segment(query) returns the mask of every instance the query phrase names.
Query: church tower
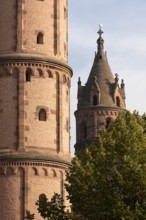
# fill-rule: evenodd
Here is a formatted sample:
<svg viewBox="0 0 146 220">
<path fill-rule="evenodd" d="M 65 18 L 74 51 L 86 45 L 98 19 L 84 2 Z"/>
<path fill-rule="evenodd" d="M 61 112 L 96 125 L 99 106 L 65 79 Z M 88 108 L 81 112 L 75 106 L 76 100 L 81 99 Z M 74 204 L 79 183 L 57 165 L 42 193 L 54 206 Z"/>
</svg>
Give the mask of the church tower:
<svg viewBox="0 0 146 220">
<path fill-rule="evenodd" d="M 66 193 L 64 188 L 65 174 L 70 165 L 70 81 L 72 74 L 72 70 L 68 65 L 68 5 L 67 0 L 0 0 L 0 6 L 1 10 L 0 17 L 0 111 L 0 220 L 24 220 L 26 210 L 30 210 L 31 213 L 35 213 L 35 220 L 41 219 L 37 212 L 35 204 L 36 200 L 44 194 L 50 199 L 55 192 L 58 193 L 65 199 Z"/>
<path fill-rule="evenodd" d="M 98 30 L 99 37 L 97 41 L 97 54 L 96 52 L 92 68 L 90 73 L 86 84 L 82 85 L 79 77 L 78 84 L 78 100 L 77 111 L 75 112 L 76 122 L 76 143 L 75 147 L 76 151 L 80 150 L 86 143 L 96 140 L 99 127 L 100 128 L 106 128 L 112 119 L 115 119 L 117 116 L 119 111 L 126 108 L 125 103 L 125 87 L 123 79 L 119 86 L 119 81 L 118 74 L 115 74 L 115 78 L 114 78 L 109 65 L 106 54 L 104 51 L 104 41 L 102 37 L 103 32 L 100 26 L 99 32 Z"/>
</svg>

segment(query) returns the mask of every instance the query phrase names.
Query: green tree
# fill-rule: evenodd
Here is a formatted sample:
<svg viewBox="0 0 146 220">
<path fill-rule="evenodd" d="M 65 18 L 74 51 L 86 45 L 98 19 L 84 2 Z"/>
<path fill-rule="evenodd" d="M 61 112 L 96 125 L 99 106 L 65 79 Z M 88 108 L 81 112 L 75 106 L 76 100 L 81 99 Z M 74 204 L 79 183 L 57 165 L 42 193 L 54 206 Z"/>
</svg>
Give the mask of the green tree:
<svg viewBox="0 0 146 220">
<path fill-rule="evenodd" d="M 75 157 L 72 162 L 72 166 L 67 176 L 68 184 L 67 183 L 66 188 L 69 194 L 68 199 L 69 197 L 74 212 L 89 220 L 142 220 L 146 219 L 146 168 L 145 164 L 146 160 L 146 144 L 145 123 L 144 119 L 135 112 L 132 115 L 129 111 L 122 111 L 119 115 L 116 120 L 112 121 L 107 129 L 99 132 L 97 142 L 87 146 L 85 152 L 79 153 Z"/>
<path fill-rule="evenodd" d="M 65 210 L 66 206 L 63 205 L 63 201 L 60 195 L 56 193 L 55 193 L 53 197 L 52 196 L 51 201 L 48 200 L 46 196 L 44 196 L 37 201 L 36 204 L 38 207 L 37 209 L 41 216 L 42 217 L 45 219 L 50 220 L 68 220 L 69 218 L 68 213 L 65 212 Z"/>
<path fill-rule="evenodd" d="M 48 220 L 67 220 L 71 219 L 70 217 L 70 213 L 67 213 L 65 210 L 66 206 L 63 205 L 63 200 L 59 194 L 55 193 L 49 202 L 48 198 L 44 195 L 46 194 L 42 194 L 39 199 L 36 203 L 38 212 L 43 219 Z M 35 219 L 34 216 L 34 214 L 31 214 L 28 210 L 25 218 L 31 220 L 31 219 Z"/>
<path fill-rule="evenodd" d="M 34 220 L 34 214 L 31 214 L 30 211 L 27 210 L 26 212 L 26 216 L 25 219 L 32 220 Z"/>
</svg>

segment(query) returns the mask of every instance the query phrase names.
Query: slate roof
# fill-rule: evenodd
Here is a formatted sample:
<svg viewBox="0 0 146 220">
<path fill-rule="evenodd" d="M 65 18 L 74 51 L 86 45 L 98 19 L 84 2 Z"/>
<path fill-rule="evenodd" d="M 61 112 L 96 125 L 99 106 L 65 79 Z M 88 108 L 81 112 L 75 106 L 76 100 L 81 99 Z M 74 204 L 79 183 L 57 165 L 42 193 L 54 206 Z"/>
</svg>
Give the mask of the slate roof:
<svg viewBox="0 0 146 220">
<path fill-rule="evenodd" d="M 104 51 L 104 41 L 102 37 L 102 30 L 99 30 L 99 37 L 97 41 L 97 43 L 98 49 L 96 54 L 95 55 L 94 61 L 88 78 L 87 82 L 85 86 L 81 86 L 81 82 L 79 80 L 78 85 L 79 83 L 78 92 L 78 98 L 82 97 L 82 105 L 80 102 L 80 106 L 84 107 L 88 107 L 90 104 L 90 91 L 93 90 L 93 87 L 96 87 L 97 92 L 100 93 L 100 101 L 98 105 L 101 106 L 115 107 L 115 102 L 114 98 L 115 90 L 117 89 L 119 97 L 124 98 L 125 93 L 124 92 L 124 88 L 122 89 L 119 87 L 118 82 L 118 74 L 114 79 L 112 72 L 108 63 L 107 57 Z"/>
</svg>

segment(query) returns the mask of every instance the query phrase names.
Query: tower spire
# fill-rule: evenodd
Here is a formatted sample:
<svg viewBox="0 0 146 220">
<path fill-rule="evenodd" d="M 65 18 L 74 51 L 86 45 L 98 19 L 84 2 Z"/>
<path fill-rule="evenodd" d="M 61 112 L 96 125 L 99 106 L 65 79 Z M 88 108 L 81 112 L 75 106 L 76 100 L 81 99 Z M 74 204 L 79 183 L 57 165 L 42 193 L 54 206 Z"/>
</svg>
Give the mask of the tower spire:
<svg viewBox="0 0 146 220">
<path fill-rule="evenodd" d="M 100 128 L 107 128 L 111 120 L 117 117 L 119 111 L 126 108 L 125 103 L 125 91 L 124 84 L 123 80 L 119 86 L 119 78 L 118 74 L 115 75 L 115 79 L 110 68 L 106 55 L 104 51 L 104 41 L 102 37 L 103 31 L 102 27 L 100 24 L 98 33 L 99 37 L 97 40 L 98 51 L 97 52 L 94 59 L 89 76 L 85 85 L 81 85 L 79 79 L 78 86 L 78 108 L 75 114 L 76 119 L 77 135 L 77 139 L 75 147 L 76 151 L 77 152 L 81 150 L 85 147 L 85 145 L 96 140 L 98 136 L 98 132 Z"/>
<path fill-rule="evenodd" d="M 99 24 L 99 31 L 97 33 L 99 34 L 99 38 L 97 39 L 98 51 L 100 51 L 104 49 L 104 39 L 102 37 L 103 32 L 104 33 L 102 29 L 103 25 Z"/>
</svg>

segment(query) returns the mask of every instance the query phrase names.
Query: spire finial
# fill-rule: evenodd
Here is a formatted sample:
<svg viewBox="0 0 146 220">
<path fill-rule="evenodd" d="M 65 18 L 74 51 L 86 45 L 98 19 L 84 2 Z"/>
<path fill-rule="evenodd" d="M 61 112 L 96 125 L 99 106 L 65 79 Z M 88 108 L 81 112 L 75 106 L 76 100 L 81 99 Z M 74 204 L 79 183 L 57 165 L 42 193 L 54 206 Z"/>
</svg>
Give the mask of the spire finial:
<svg viewBox="0 0 146 220">
<path fill-rule="evenodd" d="M 104 39 L 103 41 L 102 34 L 104 33 L 102 29 L 103 27 L 103 25 L 101 24 L 99 24 L 99 31 L 97 33 L 99 34 L 99 38 L 97 40 L 98 47 L 98 51 L 102 50 L 103 49 Z"/>
<path fill-rule="evenodd" d="M 103 27 L 103 25 L 101 24 L 99 24 L 99 31 L 97 32 L 99 35 L 99 37 L 102 37 L 103 32 L 104 33 L 102 29 Z"/>
<path fill-rule="evenodd" d="M 119 78 L 119 76 L 116 72 L 115 77 L 115 83 L 118 84 Z"/>
</svg>

